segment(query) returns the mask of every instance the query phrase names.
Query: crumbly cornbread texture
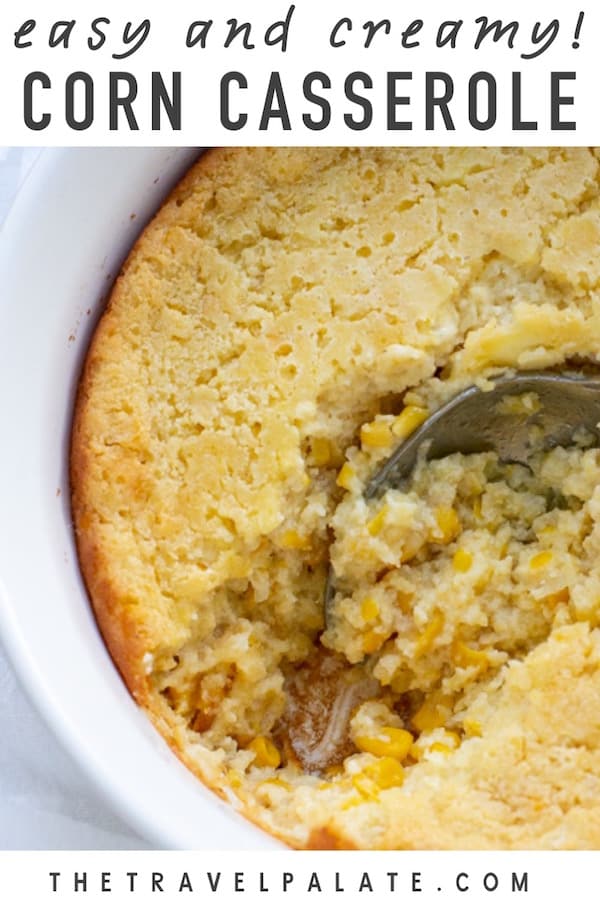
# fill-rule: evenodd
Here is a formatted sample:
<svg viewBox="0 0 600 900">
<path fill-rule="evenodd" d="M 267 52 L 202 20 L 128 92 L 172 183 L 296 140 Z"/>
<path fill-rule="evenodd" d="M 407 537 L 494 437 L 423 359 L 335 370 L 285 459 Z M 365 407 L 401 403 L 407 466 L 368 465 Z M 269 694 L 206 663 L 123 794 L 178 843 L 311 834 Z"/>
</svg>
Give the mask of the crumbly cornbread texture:
<svg viewBox="0 0 600 900">
<path fill-rule="evenodd" d="M 102 632 L 130 690 L 187 765 L 250 819 L 294 846 L 381 848 L 600 848 L 600 498 L 599 451 L 583 446 L 541 454 L 529 470 L 500 463 L 491 453 L 420 463 L 407 488 L 366 502 L 362 489 L 379 465 L 428 413 L 462 388 L 507 372 L 599 360 L 600 347 L 600 196 L 597 152 L 580 149 L 364 149 L 225 149 L 204 154 L 144 233 L 125 265 L 93 340 L 80 386 L 72 442 L 73 508 L 81 565 Z M 338 590 L 325 624 L 322 597 L 331 552 Z"/>
</svg>

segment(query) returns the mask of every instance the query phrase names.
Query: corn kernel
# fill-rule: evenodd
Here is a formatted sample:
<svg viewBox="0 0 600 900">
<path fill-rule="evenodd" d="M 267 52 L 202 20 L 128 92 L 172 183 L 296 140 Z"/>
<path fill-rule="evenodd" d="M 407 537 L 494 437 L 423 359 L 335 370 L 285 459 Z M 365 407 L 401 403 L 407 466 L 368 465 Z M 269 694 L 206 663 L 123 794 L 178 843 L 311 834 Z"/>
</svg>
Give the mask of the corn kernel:
<svg viewBox="0 0 600 900">
<path fill-rule="evenodd" d="M 551 551 L 542 551 L 531 558 L 529 564 L 530 570 L 536 571 L 546 567 L 551 562 L 553 555 Z"/>
<path fill-rule="evenodd" d="M 237 788 L 241 786 L 242 780 L 240 773 L 235 770 L 230 770 L 227 774 L 228 781 L 233 788 Z"/>
<path fill-rule="evenodd" d="M 473 513 L 475 518 L 480 519 L 482 515 L 482 502 L 480 496 L 476 496 L 473 502 Z"/>
<path fill-rule="evenodd" d="M 394 727 L 383 727 L 376 736 L 365 735 L 356 737 L 354 742 L 360 751 L 370 753 L 378 757 L 389 757 L 398 760 L 403 760 L 409 753 L 413 744 L 413 736 L 405 729 Z"/>
<path fill-rule="evenodd" d="M 442 632 L 444 625 L 444 615 L 439 611 L 435 611 L 431 619 L 419 637 L 416 642 L 414 654 L 416 659 L 424 655 L 427 651 L 431 649 L 436 637 Z"/>
<path fill-rule="evenodd" d="M 438 740 L 424 746 L 417 742 L 411 749 L 410 755 L 416 760 L 420 760 L 425 755 L 431 752 L 438 752 L 449 753 L 456 749 L 460 744 L 460 740 L 459 736 L 456 732 L 448 730 L 443 730 L 443 733 Z"/>
<path fill-rule="evenodd" d="M 427 732 L 443 726 L 449 717 L 452 711 L 452 706 L 450 698 L 445 697 L 438 693 L 432 693 L 425 700 L 422 705 L 412 718 L 412 723 L 419 732 Z"/>
<path fill-rule="evenodd" d="M 341 469 L 336 480 L 336 484 L 346 490 L 350 490 L 356 477 L 356 473 L 353 467 L 349 463 L 345 463 Z"/>
<path fill-rule="evenodd" d="M 379 420 L 362 425 L 360 433 L 362 447 L 379 448 L 389 448 L 393 440 L 389 421 Z"/>
<path fill-rule="evenodd" d="M 281 754 L 273 742 L 268 738 L 261 736 L 256 736 L 248 745 L 247 749 L 253 752 L 255 757 L 255 764 L 262 767 L 266 767 L 277 768 L 281 762 Z"/>
<path fill-rule="evenodd" d="M 461 641 L 457 641 L 454 646 L 452 654 L 455 665 L 462 668 L 476 667 L 481 672 L 486 671 L 490 663 L 488 655 L 484 651 L 473 649 Z"/>
<path fill-rule="evenodd" d="M 364 799 L 360 796 L 355 795 L 346 800 L 342 803 L 341 808 L 343 811 L 361 806 L 364 802 Z M 353 784 L 358 776 L 351 780 Z"/>
<path fill-rule="evenodd" d="M 325 466 L 331 462 L 333 456 L 331 443 L 327 438 L 319 437 L 314 437 L 311 442 L 311 446 L 310 463 L 318 467 L 321 466 Z"/>
<path fill-rule="evenodd" d="M 482 730 L 481 723 L 476 720 L 468 719 L 463 720 L 463 727 L 465 734 L 469 737 L 480 737 L 482 734 Z"/>
<path fill-rule="evenodd" d="M 441 742 L 433 742 L 427 749 L 428 752 L 433 753 L 438 753 L 449 754 L 453 752 L 453 748 L 448 745 Z"/>
<path fill-rule="evenodd" d="M 427 419 L 429 414 L 427 410 L 413 405 L 407 405 L 400 415 L 396 417 L 391 429 L 394 435 L 404 440 L 412 433 Z"/>
<path fill-rule="evenodd" d="M 281 536 L 279 540 L 279 545 L 284 549 L 309 549 L 311 545 L 310 537 L 306 535 L 303 535 L 294 530 L 286 530 Z"/>
<path fill-rule="evenodd" d="M 442 535 L 441 539 L 435 538 L 435 542 L 450 543 L 457 537 L 461 530 L 460 522 L 456 511 L 450 507 L 438 507 L 435 511 L 435 518 Z"/>
<path fill-rule="evenodd" d="M 367 530 L 371 536 L 376 536 L 380 533 L 384 526 L 388 508 L 385 504 L 370 521 L 367 526 Z"/>
<path fill-rule="evenodd" d="M 385 757 L 369 765 L 365 770 L 368 774 L 376 783 L 380 789 L 385 789 L 403 784 L 405 775 L 403 767 L 398 760 L 389 757 Z"/>
<path fill-rule="evenodd" d="M 550 606 L 554 606 L 559 604 L 568 602 L 570 599 L 570 593 L 569 588 L 564 588 L 556 592 L 547 595 L 541 598 L 541 602 Z"/>
<path fill-rule="evenodd" d="M 365 799 L 372 800 L 378 799 L 379 789 L 374 781 L 365 772 L 360 772 L 352 778 L 352 783 L 354 787 Z"/>
<path fill-rule="evenodd" d="M 268 778 L 261 782 L 262 785 L 267 785 L 281 788 L 291 793 L 292 789 L 290 784 L 286 781 L 280 778 L 272 777 L 274 778 Z"/>
<path fill-rule="evenodd" d="M 473 558 L 471 553 L 461 548 L 459 548 L 455 553 L 453 557 L 453 567 L 456 572 L 461 573 L 466 573 L 472 568 Z"/>
<path fill-rule="evenodd" d="M 366 597 L 361 606 L 361 613 L 362 617 L 365 622 L 370 622 L 376 619 L 379 614 L 379 607 L 376 601 L 371 597 Z"/>
<path fill-rule="evenodd" d="M 370 654 L 379 650 L 387 638 L 386 634 L 374 631 L 371 631 L 364 636 L 362 642 L 362 646 L 364 654 Z"/>
<path fill-rule="evenodd" d="M 404 781 L 404 769 L 399 761 L 388 757 L 384 757 L 367 766 L 359 773 L 353 777 L 352 782 L 355 788 L 367 799 L 376 799 L 381 790 L 402 785 Z"/>
</svg>

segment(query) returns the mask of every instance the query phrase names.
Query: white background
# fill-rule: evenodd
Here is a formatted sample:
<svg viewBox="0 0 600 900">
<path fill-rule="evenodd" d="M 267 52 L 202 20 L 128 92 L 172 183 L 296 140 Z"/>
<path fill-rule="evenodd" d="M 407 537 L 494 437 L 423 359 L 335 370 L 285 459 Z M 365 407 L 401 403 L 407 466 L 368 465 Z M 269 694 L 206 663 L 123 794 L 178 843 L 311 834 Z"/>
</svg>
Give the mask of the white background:
<svg viewBox="0 0 600 900">
<path fill-rule="evenodd" d="M 247 900 L 305 900 L 337 897 L 341 900 L 412 898 L 416 900 L 470 900 L 474 898 L 550 900 L 575 893 L 579 900 L 595 899 L 599 859 L 594 853 L 513 852 L 473 853 L 381 852 L 270 852 L 212 853 L 171 851 L 162 853 L 128 854 L 71 854 L 41 853 L 31 862 L 31 856 L 5 855 L 0 870 L 0 893 L 8 885 L 5 895 L 13 900 L 78 897 L 96 900 L 109 896 L 113 898 L 171 898 L 192 897 Z M 528 892 L 513 890 L 513 872 L 520 883 L 524 871 L 528 873 Z M 163 874 L 162 893 L 151 891 L 153 871 Z M 87 892 L 74 891 L 74 873 L 87 878 Z M 373 892 L 358 890 L 365 871 L 369 877 Z M 321 891 L 307 889 L 313 872 L 317 873 Z M 127 872 L 137 872 L 134 891 L 130 893 Z M 49 875 L 52 871 L 61 873 L 53 894 Z M 189 876 L 190 889 L 177 890 L 185 873 Z M 220 874 L 216 892 L 211 891 L 208 872 L 214 880 Z M 294 877 L 283 892 L 283 873 Z M 109 874 L 104 893 L 101 889 L 102 871 Z M 392 892 L 388 872 L 397 873 Z"/>
<path fill-rule="evenodd" d="M 436 0 L 400 4 L 386 0 L 326 0 L 297 0 L 291 22 L 288 51 L 264 45 L 264 33 L 270 24 L 285 17 L 290 5 L 288 0 L 255 0 L 241 4 L 212 0 L 200 4 L 110 0 L 94 2 L 27 0 L 21 4 L 3 3 L 0 9 L 0 75 L 3 91 L 0 144 L 78 145 L 355 144 L 579 144 L 598 141 L 597 87 L 600 65 L 597 43 L 600 32 L 600 7 L 586 0 L 572 4 L 559 0 L 529 2 L 460 0 L 450 5 Z M 169 85 L 172 71 L 182 71 L 183 105 L 182 131 L 175 134 L 167 126 L 159 133 L 151 131 L 149 84 L 152 70 L 160 71 Z M 436 131 L 424 130 L 424 71 L 447 71 L 456 82 L 452 109 L 457 131 L 446 132 L 438 115 Z M 94 76 L 95 123 L 86 131 L 69 130 L 64 121 L 64 84 L 69 72 L 86 71 Z M 469 125 L 467 108 L 468 78 L 481 69 L 494 74 L 498 87 L 498 123 L 491 131 L 476 131 Z M 119 131 L 108 131 L 108 72 L 125 70 L 137 76 L 139 95 L 134 107 L 140 131 L 130 131 L 122 117 Z M 359 111 L 342 96 L 345 75 L 357 69 L 372 76 L 373 125 L 366 131 L 350 131 L 344 124 L 343 113 Z M 304 128 L 301 114 L 318 112 L 302 98 L 302 82 L 306 73 L 317 70 L 327 73 L 331 80 L 332 122 L 324 132 Z M 385 89 L 387 71 L 413 71 L 406 116 L 413 120 L 413 131 L 387 131 Z M 550 71 L 577 71 L 575 86 L 565 85 L 565 94 L 574 94 L 573 116 L 568 108 L 564 116 L 577 122 L 577 131 L 552 132 L 549 126 Z M 233 92 L 234 113 L 247 112 L 249 124 L 240 131 L 228 131 L 220 125 L 219 84 L 222 74 L 235 69 L 246 75 L 249 89 Z M 266 132 L 257 130 L 270 72 L 280 71 L 293 129 L 287 133 L 276 120 Z M 49 111 L 53 119 L 46 131 L 30 131 L 23 124 L 23 80 L 33 69 L 49 73 L 52 89 L 35 91 L 36 115 Z M 521 26 L 512 51 L 504 40 L 495 46 L 490 40 L 477 52 L 472 47 L 479 28 L 473 21 L 484 13 L 489 19 L 518 20 Z M 539 121 L 539 130 L 525 133 L 512 131 L 511 72 L 521 72 L 523 117 Z M 139 51 L 125 60 L 112 58 L 123 51 L 123 29 L 129 20 L 136 26 L 147 16 L 151 21 L 150 35 Z M 532 49 L 531 34 L 537 21 L 545 28 L 554 17 L 560 21 L 560 33 L 551 48 L 535 60 L 521 58 Z M 246 50 L 237 42 L 226 51 L 227 20 L 234 16 L 252 22 L 255 49 Z M 465 20 L 456 47 L 435 48 L 435 38 L 440 23 L 453 18 Z M 76 19 L 69 49 L 48 47 L 48 35 L 54 21 Z M 206 47 L 185 48 L 187 28 L 194 19 L 213 20 Z M 328 42 L 332 27 L 343 16 L 354 22 L 345 47 L 333 50 Z M 105 45 L 95 52 L 88 50 L 88 38 L 95 39 L 90 26 L 96 16 L 110 18 Z M 379 32 L 370 49 L 363 49 L 365 21 L 391 19 L 390 35 Z M 14 48 L 14 33 L 28 17 L 37 20 L 35 31 L 27 37 L 34 46 L 19 50 Z M 402 48 L 402 32 L 418 17 L 424 21 L 417 49 Z M 586 13 L 578 49 L 572 48 L 579 11 Z"/>
</svg>

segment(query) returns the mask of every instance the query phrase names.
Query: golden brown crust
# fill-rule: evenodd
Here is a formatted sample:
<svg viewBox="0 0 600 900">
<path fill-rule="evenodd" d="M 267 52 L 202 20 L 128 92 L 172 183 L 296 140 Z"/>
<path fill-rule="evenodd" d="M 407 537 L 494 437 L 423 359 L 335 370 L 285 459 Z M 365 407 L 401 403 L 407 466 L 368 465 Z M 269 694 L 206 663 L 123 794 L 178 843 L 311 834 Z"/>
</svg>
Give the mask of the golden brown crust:
<svg viewBox="0 0 600 900">
<path fill-rule="evenodd" d="M 71 504 L 76 545 L 83 577 L 99 627 L 111 656 L 126 684 L 138 703 L 149 706 L 148 678 L 141 663 L 146 647 L 135 620 L 122 605 L 119 589 L 109 579 L 110 566 L 103 556 L 90 520 L 90 503 L 88 495 L 90 466 L 88 438 L 90 426 L 86 419 L 90 395 L 93 391 L 95 370 L 102 365 L 102 344 L 104 332 L 109 326 L 111 308 L 118 300 L 128 272 L 135 264 L 136 254 L 143 254 L 145 244 L 160 218 L 169 218 L 173 204 L 177 205 L 195 182 L 201 169 L 211 165 L 214 149 L 203 152 L 199 161 L 184 175 L 153 218 L 143 229 L 116 279 L 101 318 L 93 335 L 87 352 L 76 395 L 70 443 L 70 468 Z"/>
<path fill-rule="evenodd" d="M 347 850 L 358 849 L 353 843 L 341 837 L 326 826 L 310 832 L 306 846 L 306 849 L 313 850 Z"/>
<path fill-rule="evenodd" d="M 87 482 L 88 454 L 82 424 L 86 402 L 85 398 L 92 356 L 88 356 L 88 361 L 78 392 L 72 434 L 70 461 L 70 478 L 72 486 L 72 509 L 76 545 L 83 578 L 99 627 L 111 656 L 131 693 L 139 703 L 144 704 L 148 700 L 147 677 L 140 670 L 139 661 L 144 654 L 134 622 L 127 618 L 120 607 L 119 596 L 107 575 L 108 570 L 90 524 L 84 488 Z"/>
</svg>

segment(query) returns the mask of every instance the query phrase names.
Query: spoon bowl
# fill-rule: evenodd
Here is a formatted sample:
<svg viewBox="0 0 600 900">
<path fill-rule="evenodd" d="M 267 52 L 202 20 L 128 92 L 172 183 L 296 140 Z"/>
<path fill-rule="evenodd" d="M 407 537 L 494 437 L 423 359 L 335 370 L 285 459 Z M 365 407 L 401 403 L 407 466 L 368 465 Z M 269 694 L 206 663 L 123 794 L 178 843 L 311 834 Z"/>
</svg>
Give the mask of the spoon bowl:
<svg viewBox="0 0 600 900">
<path fill-rule="evenodd" d="M 379 496 L 390 488 L 400 488 L 412 472 L 422 447 L 426 444 L 425 459 L 435 460 L 455 453 L 470 454 L 495 450 L 502 462 L 516 462 L 525 464 L 533 452 L 558 446 L 570 446 L 581 431 L 588 433 L 592 444 L 600 442 L 600 377 L 589 377 L 577 374 L 532 373 L 498 379 L 488 391 L 473 385 L 459 393 L 433 413 L 391 456 L 367 484 L 364 495 L 367 500 Z M 507 398 L 518 398 L 528 394 L 534 395 L 535 401 L 531 410 L 524 405 L 502 403 Z"/>
<path fill-rule="evenodd" d="M 497 379 L 488 391 L 474 385 L 460 392 L 438 409 L 397 448 L 366 485 L 363 496 L 368 500 L 379 497 L 388 490 L 404 488 L 419 457 L 432 461 L 455 453 L 468 454 L 495 451 L 502 462 L 514 462 L 526 465 L 533 453 L 559 446 L 568 447 L 579 437 L 585 436 L 588 447 L 600 444 L 600 376 L 592 377 L 578 373 L 533 372 Z M 325 588 L 325 613 L 329 620 L 335 589 L 334 575 L 330 566 Z M 531 394 L 532 403 L 510 403 L 511 397 L 517 400 Z"/>
</svg>

